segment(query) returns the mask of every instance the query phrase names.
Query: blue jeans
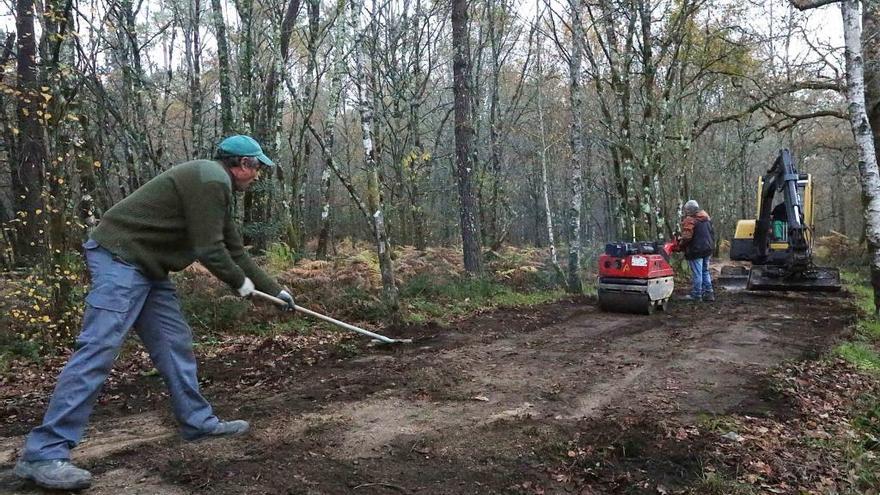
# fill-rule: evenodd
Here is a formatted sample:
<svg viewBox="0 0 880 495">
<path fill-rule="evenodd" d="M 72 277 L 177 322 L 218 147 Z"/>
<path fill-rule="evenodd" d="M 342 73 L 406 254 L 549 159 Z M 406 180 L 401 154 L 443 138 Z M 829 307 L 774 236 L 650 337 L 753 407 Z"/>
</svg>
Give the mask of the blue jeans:
<svg viewBox="0 0 880 495">
<path fill-rule="evenodd" d="M 710 257 L 687 260 L 692 273 L 692 285 L 691 296 L 696 299 L 701 299 L 703 295 L 713 293 L 712 282 L 709 267 Z"/>
<path fill-rule="evenodd" d="M 214 429 L 219 422 L 210 405 L 200 393 L 192 344 L 192 331 L 184 320 L 173 282 L 167 279 L 158 281 L 147 279 L 136 267 L 117 258 L 92 239 L 83 245 L 92 283 L 86 302 L 82 331 L 76 341 L 75 351 L 60 374 L 41 426 L 33 429 L 27 438 L 22 453 L 22 460 L 29 461 L 57 459 L 69 459 L 69 452 L 81 439 L 95 401 L 130 328 L 134 327 L 169 389 L 174 414 L 181 426 L 182 436 L 190 438 Z"/>
</svg>

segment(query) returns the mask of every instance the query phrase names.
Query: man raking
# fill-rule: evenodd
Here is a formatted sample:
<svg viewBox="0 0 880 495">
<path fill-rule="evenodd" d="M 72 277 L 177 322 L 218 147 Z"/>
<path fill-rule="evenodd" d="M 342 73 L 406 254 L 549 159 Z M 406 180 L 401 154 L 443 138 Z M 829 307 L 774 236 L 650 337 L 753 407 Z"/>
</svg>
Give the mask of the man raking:
<svg viewBox="0 0 880 495">
<path fill-rule="evenodd" d="M 294 307 L 294 298 L 251 261 L 233 221 L 233 192 L 247 189 L 263 169 L 270 170 L 275 166 L 252 137 L 237 135 L 221 141 L 214 160 L 197 160 L 179 164 L 160 174 L 107 211 L 83 247 L 92 283 L 86 302 L 82 331 L 76 341 L 75 351 L 60 374 L 42 424 L 31 431 L 13 473 L 44 487 L 56 489 L 80 489 L 90 486 L 92 474 L 71 464 L 70 451 L 81 439 L 95 401 L 130 328 L 134 327 L 169 390 L 172 408 L 183 438 L 190 441 L 245 434 L 250 425 L 244 420 L 220 421 L 199 390 L 191 331 L 182 314 L 174 285 L 168 278 L 169 272 L 180 271 L 196 260 L 245 298 L 257 288 L 286 302 L 289 308 Z"/>
</svg>

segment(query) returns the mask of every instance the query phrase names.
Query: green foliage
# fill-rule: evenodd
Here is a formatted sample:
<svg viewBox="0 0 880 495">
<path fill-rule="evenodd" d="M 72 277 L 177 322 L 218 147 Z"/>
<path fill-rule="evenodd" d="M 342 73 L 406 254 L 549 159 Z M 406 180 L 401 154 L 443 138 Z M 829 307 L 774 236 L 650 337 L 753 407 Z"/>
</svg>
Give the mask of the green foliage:
<svg viewBox="0 0 880 495">
<path fill-rule="evenodd" d="M 872 314 L 874 311 L 873 290 L 867 280 L 867 275 L 858 271 L 844 270 L 841 273 L 841 278 L 847 290 L 853 295 L 853 299 L 860 310 L 865 314 Z"/>
<path fill-rule="evenodd" d="M 488 278 L 480 277 L 464 277 L 457 279 L 438 283 L 437 279 L 429 275 L 421 274 L 416 276 L 401 288 L 400 293 L 402 297 L 436 297 L 459 300 L 470 298 L 487 299 L 499 291 L 503 290 L 503 286 L 495 283 Z"/>
<path fill-rule="evenodd" d="M 880 397 L 870 395 L 862 398 L 856 409 L 856 416 L 853 423 L 861 437 L 855 441 L 847 441 L 845 452 L 850 465 L 848 471 L 855 485 L 855 493 L 863 493 L 880 485 L 880 427 Z M 857 323 L 853 341 L 841 344 L 836 350 L 836 354 L 863 370 L 872 373 L 880 373 L 880 354 L 877 349 L 877 344 L 880 340 L 880 323 L 874 315 L 873 294 L 867 275 L 861 272 L 843 271 L 842 278 L 864 316 Z"/>
<path fill-rule="evenodd" d="M 0 333 L 0 373 L 4 373 L 8 371 L 14 359 L 21 358 L 32 361 L 36 361 L 40 359 L 40 344 L 31 340 L 24 340 L 19 338 L 15 335 Z"/>
<path fill-rule="evenodd" d="M 598 293 L 596 277 L 592 277 L 583 280 L 583 294 L 591 296 L 597 296 Z"/>
<path fill-rule="evenodd" d="M 5 327 L 5 341 L 0 341 L 0 353 L 32 357 L 37 353 L 53 353 L 67 347 L 80 330 L 83 308 L 83 298 L 87 289 L 84 264 L 76 253 L 69 255 L 57 255 L 50 266 L 40 265 L 24 278 L 7 280 L 4 291 L 0 293 L 0 321 Z"/>
<path fill-rule="evenodd" d="M 340 357 L 351 357 L 360 354 L 360 349 L 354 342 L 350 341 L 340 341 L 336 346 L 336 350 Z"/>
<path fill-rule="evenodd" d="M 557 300 L 565 296 L 565 292 L 561 290 L 543 291 L 524 293 L 505 290 L 495 295 L 492 300 L 492 305 L 502 307 L 531 306 L 552 302 Z"/>
<path fill-rule="evenodd" d="M 867 343 L 863 342 L 847 342 L 842 344 L 836 349 L 836 353 L 859 368 L 871 372 L 880 373 L 880 356 L 874 348 Z"/>
<path fill-rule="evenodd" d="M 853 296 L 853 300 L 864 316 L 858 321 L 853 341 L 843 343 L 836 348 L 835 353 L 859 368 L 871 372 L 880 373 L 880 357 L 876 345 L 880 340 L 880 321 L 874 315 L 873 290 L 870 286 L 865 275 L 861 273 L 852 271 L 842 271 L 842 277 L 847 289 Z"/>
<path fill-rule="evenodd" d="M 565 296 L 562 290 L 541 290 L 530 292 L 520 292 L 487 277 L 464 277 L 439 280 L 433 276 L 419 274 L 400 287 L 401 305 L 405 310 L 404 319 L 411 323 L 422 323 L 433 320 L 443 322 L 464 315 L 477 309 L 498 307 L 529 306 L 557 300 Z"/>
<path fill-rule="evenodd" d="M 379 274 L 381 269 L 377 253 L 372 250 L 362 250 L 353 256 L 353 259 L 361 262 L 368 266 L 372 271 Z"/>
<path fill-rule="evenodd" d="M 868 441 L 865 446 L 875 451 L 880 450 L 880 397 L 872 395 L 862 398 L 863 408 L 863 412 L 854 420 L 853 424 L 866 434 Z"/>
<path fill-rule="evenodd" d="M 181 308 L 191 325 L 202 330 L 210 332 L 219 332 L 235 330 L 238 325 L 243 321 L 250 308 L 250 302 L 234 296 L 219 297 L 212 291 L 191 291 L 181 295 Z"/>
<path fill-rule="evenodd" d="M 343 307 L 348 314 L 356 315 L 357 317 L 374 321 L 382 321 L 388 316 L 388 311 L 380 297 L 365 290 L 359 287 L 348 287 L 343 290 L 341 295 L 333 301 L 335 307 Z"/>
<path fill-rule="evenodd" d="M 880 320 L 873 318 L 868 318 L 859 322 L 858 329 L 859 335 L 871 342 L 876 342 L 880 341 Z"/>
<path fill-rule="evenodd" d="M 846 453 L 850 463 L 848 470 L 855 486 L 855 493 L 870 493 L 868 489 L 876 489 L 880 484 L 880 398 L 875 395 L 871 395 L 862 398 L 859 409 L 861 413 L 852 421 L 860 436 L 856 441 L 851 441 Z"/>
<path fill-rule="evenodd" d="M 741 483 L 723 476 L 716 472 L 705 472 L 701 480 L 697 482 L 690 492 L 696 495 L 751 495 L 757 493 L 755 488 L 749 485 Z"/>
<path fill-rule="evenodd" d="M 698 424 L 703 428 L 711 431 L 723 433 L 730 431 L 734 431 L 738 429 L 738 427 L 735 420 L 728 416 L 702 413 L 697 418 Z"/>
<path fill-rule="evenodd" d="M 243 333 L 249 335 L 256 335 L 262 337 L 272 337 L 280 335 L 299 334 L 311 334 L 316 328 L 333 329 L 331 325 L 304 318 L 295 318 L 291 317 L 272 320 L 262 321 L 241 326 L 235 333 Z"/>
<path fill-rule="evenodd" d="M 289 268 L 294 264 L 297 258 L 296 253 L 288 244 L 281 242 L 277 242 L 269 245 L 265 253 L 266 264 L 269 270 L 277 273 Z"/>
</svg>

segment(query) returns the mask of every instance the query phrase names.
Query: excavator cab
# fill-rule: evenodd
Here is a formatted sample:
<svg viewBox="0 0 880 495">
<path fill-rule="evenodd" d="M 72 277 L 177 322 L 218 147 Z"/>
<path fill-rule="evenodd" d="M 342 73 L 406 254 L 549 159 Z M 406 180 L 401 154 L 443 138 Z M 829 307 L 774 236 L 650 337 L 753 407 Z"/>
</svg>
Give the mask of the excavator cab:
<svg viewBox="0 0 880 495">
<path fill-rule="evenodd" d="M 751 269 L 744 267 L 724 267 L 718 281 L 719 285 L 730 288 L 746 288 L 752 290 L 804 290 L 835 291 L 841 288 L 839 271 L 834 268 L 818 267 L 813 264 L 813 197 L 812 176 L 799 173 L 795 167 L 790 151 L 783 148 L 766 174 L 758 179 L 756 218 L 738 221 L 734 238 L 731 244 L 730 259 L 751 262 Z"/>
</svg>

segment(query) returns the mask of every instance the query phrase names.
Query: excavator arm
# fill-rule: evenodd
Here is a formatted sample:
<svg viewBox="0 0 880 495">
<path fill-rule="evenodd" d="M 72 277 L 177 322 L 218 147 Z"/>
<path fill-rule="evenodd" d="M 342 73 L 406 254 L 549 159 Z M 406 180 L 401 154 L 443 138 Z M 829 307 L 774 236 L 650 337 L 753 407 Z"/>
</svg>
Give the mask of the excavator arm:
<svg viewBox="0 0 880 495">
<path fill-rule="evenodd" d="M 752 261 L 757 264 L 764 264 L 768 262 L 770 247 L 768 237 L 771 225 L 771 208 L 774 196 L 778 193 L 782 195 L 786 213 L 789 251 L 785 264 L 792 270 L 807 269 L 812 262 L 812 249 L 809 241 L 810 235 L 808 222 L 805 218 L 805 210 L 803 200 L 798 189 L 799 183 L 806 183 L 809 179 L 808 174 L 800 174 L 795 167 L 790 150 L 782 149 L 772 166 L 763 177 L 759 213 L 756 223 L 754 237 L 754 257 Z"/>
<path fill-rule="evenodd" d="M 751 269 L 739 266 L 724 267 L 719 278 L 720 285 L 731 288 L 744 286 L 753 290 L 840 290 L 839 270 L 832 268 L 817 267 L 813 263 L 812 238 L 812 206 L 804 203 L 806 197 L 811 197 L 812 184 L 810 175 L 798 173 L 790 151 L 784 148 L 759 182 L 757 218 L 739 221 L 731 246 L 730 259 L 751 262 Z M 772 222 L 781 218 L 773 218 L 773 200 L 780 194 L 785 213 L 786 239 L 770 239 Z M 781 209 L 776 215 L 781 217 Z"/>
</svg>

